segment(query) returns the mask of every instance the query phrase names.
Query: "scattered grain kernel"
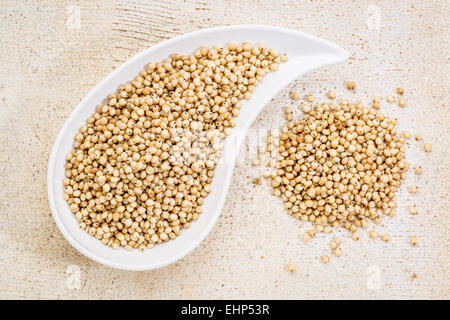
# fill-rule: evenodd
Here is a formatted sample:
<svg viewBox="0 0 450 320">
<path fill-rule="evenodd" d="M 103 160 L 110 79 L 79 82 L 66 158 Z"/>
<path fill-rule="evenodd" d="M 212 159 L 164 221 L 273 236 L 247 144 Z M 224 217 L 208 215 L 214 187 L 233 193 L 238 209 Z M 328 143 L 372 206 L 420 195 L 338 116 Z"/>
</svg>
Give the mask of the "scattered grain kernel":
<svg viewBox="0 0 450 320">
<path fill-rule="evenodd" d="M 253 158 L 252 165 L 254 166 L 258 166 L 262 163 L 261 162 L 259 158 L 255 158 L 254 160 Z"/>
<path fill-rule="evenodd" d="M 410 206 L 409 209 L 409 213 L 413 215 L 414 215 L 418 214 L 418 210 L 417 210 L 416 206 Z"/>
<path fill-rule="evenodd" d="M 271 172 L 270 169 L 266 168 L 263 172 L 263 177 L 265 178 L 269 178 L 271 176 Z"/>
<path fill-rule="evenodd" d="M 404 89 L 400 87 L 398 87 L 396 91 L 398 93 L 396 94 L 403 95 L 404 93 Z"/>
<path fill-rule="evenodd" d="M 307 95 L 306 100 L 311 103 L 312 102 L 314 101 L 314 96 L 312 94 L 308 94 L 310 95 Z"/>
<path fill-rule="evenodd" d="M 292 92 L 290 96 L 291 99 L 295 101 L 299 100 L 299 94 L 296 92 Z"/>
<path fill-rule="evenodd" d="M 373 231 L 370 232 L 370 237 L 373 239 L 377 239 L 378 237 L 378 236 L 377 232 Z"/>
<path fill-rule="evenodd" d="M 421 166 L 419 165 L 418 167 L 417 165 L 414 169 L 415 173 L 419 175 L 422 174 L 423 170 Z"/>
<path fill-rule="evenodd" d="M 416 194 L 418 191 L 418 186 L 410 186 L 408 190 L 410 194 L 411 193 L 412 194 Z"/>
<path fill-rule="evenodd" d="M 388 242 L 390 239 L 390 238 L 389 234 L 383 234 L 382 237 L 381 237 L 384 242 Z"/>
<path fill-rule="evenodd" d="M 330 91 L 328 94 L 328 98 L 332 100 L 336 98 L 336 93 L 334 91 Z"/>
<path fill-rule="evenodd" d="M 287 271 L 291 273 L 295 272 L 296 268 L 297 267 L 293 264 L 290 264 L 286 265 L 286 267 Z"/>
<path fill-rule="evenodd" d="M 411 136 L 410 132 L 409 131 L 405 131 L 402 133 L 402 137 L 405 139 L 409 139 Z"/>
<path fill-rule="evenodd" d="M 333 238 L 333 242 L 335 242 L 339 247 L 341 243 L 341 240 L 339 238 L 335 237 Z"/>
<path fill-rule="evenodd" d="M 261 180 L 258 176 L 256 179 L 255 177 L 252 181 L 252 183 L 256 185 L 260 185 L 261 184 Z"/>
<path fill-rule="evenodd" d="M 321 256 L 321 262 L 325 264 L 329 263 L 330 259 L 329 256 L 325 255 Z"/>
<path fill-rule="evenodd" d="M 360 236 L 358 232 L 354 231 L 356 232 L 353 232 L 351 236 L 353 240 L 357 241 L 358 239 L 359 241 Z"/>
<path fill-rule="evenodd" d="M 338 244 L 334 241 L 333 240 L 330 244 L 330 248 L 333 250 L 336 250 L 334 249 L 338 248 Z"/>
<path fill-rule="evenodd" d="M 312 229 L 307 232 L 310 237 L 314 237 L 316 233 L 315 230 Z"/>
<path fill-rule="evenodd" d="M 342 254 L 342 249 L 339 247 L 337 248 L 332 251 L 335 256 L 340 257 Z"/>
<path fill-rule="evenodd" d="M 394 96 L 390 95 L 388 95 L 386 99 L 387 102 L 390 103 L 394 102 L 395 100 Z"/>
<path fill-rule="evenodd" d="M 398 101 L 398 106 L 403 108 L 404 107 L 406 106 L 406 99 L 402 98 L 401 97 Z"/>
<path fill-rule="evenodd" d="M 418 244 L 418 240 L 416 236 L 412 236 L 409 241 L 412 246 L 416 246 Z"/>
<path fill-rule="evenodd" d="M 268 166 L 272 168 L 274 168 L 276 164 L 276 163 L 275 159 L 270 159 L 268 162 Z"/>
<path fill-rule="evenodd" d="M 346 84 L 346 88 L 349 90 L 355 90 L 356 86 L 355 82 L 351 81 L 347 81 Z"/>
<path fill-rule="evenodd" d="M 430 153 L 432 150 L 432 145 L 429 143 L 425 143 L 423 147 L 425 152 Z"/>
<path fill-rule="evenodd" d="M 415 140 L 417 141 L 421 141 L 422 140 L 422 136 L 419 134 L 415 134 Z"/>
</svg>

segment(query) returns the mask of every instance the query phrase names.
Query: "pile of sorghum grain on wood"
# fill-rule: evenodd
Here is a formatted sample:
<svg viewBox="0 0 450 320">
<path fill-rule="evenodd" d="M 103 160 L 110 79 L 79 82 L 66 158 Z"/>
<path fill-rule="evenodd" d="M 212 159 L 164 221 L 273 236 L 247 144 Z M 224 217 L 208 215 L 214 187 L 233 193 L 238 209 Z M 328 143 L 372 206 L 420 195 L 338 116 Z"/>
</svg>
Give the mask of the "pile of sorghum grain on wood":
<svg viewBox="0 0 450 320">
<path fill-rule="evenodd" d="M 398 133 L 396 129 L 397 120 L 388 118 L 378 111 L 380 100 L 379 96 L 374 98 L 372 108 L 366 107 L 360 102 L 353 103 L 346 100 L 335 102 L 336 94 L 332 91 L 327 94 L 330 101 L 325 103 L 314 103 L 313 95 L 308 95 L 301 108 L 304 114 L 303 118 L 294 120 L 294 110 L 290 107 L 285 108 L 285 118 L 288 122 L 277 131 L 270 131 L 267 137 L 266 153 L 271 157 L 262 176 L 270 179 L 273 194 L 282 198 L 289 214 L 303 221 L 312 222 L 315 227 L 303 235 L 303 240 L 308 241 L 319 232 L 331 233 L 332 228 L 342 227 L 350 231 L 352 239 L 359 240 L 358 228 L 367 228 L 369 221 L 379 224 L 383 215 L 394 216 L 397 205 L 394 199 L 395 193 L 405 178 L 409 165 L 404 156 L 404 142 L 411 136 L 409 132 Z M 335 256 L 341 256 L 340 240 L 335 237 L 329 245 Z M 347 90 L 355 90 L 355 83 L 351 81 L 346 83 Z M 325 264 L 331 260 L 326 254 L 319 259 Z M 370 238 L 378 239 L 378 232 L 370 231 Z M 408 191 L 415 194 L 418 190 L 417 186 L 411 186 Z M 387 243 L 390 238 L 388 234 L 384 234 L 380 238 Z M 298 94 L 291 93 L 292 100 L 298 101 Z M 420 166 L 415 168 L 415 173 L 420 174 L 422 170 Z M 402 97 L 399 106 L 404 107 L 406 102 Z M 257 166 L 262 160 L 258 158 L 252 162 Z M 431 146 L 424 146 L 425 151 L 431 151 Z M 399 88 L 397 94 L 403 94 L 403 89 Z M 414 206 L 409 212 L 417 212 Z M 395 101 L 392 96 L 387 102 Z M 261 155 L 265 150 L 257 150 Z"/>
<path fill-rule="evenodd" d="M 279 132 L 270 131 L 267 137 L 267 148 L 258 150 L 258 154 L 268 154 L 270 158 L 262 175 L 270 180 L 273 194 L 282 198 L 289 214 L 303 221 L 312 222 L 315 227 L 303 235 L 303 240 L 308 241 L 319 232 L 331 233 L 332 228 L 342 227 L 350 231 L 353 240 L 361 239 L 357 229 L 367 227 L 370 221 L 379 224 L 383 215 L 394 216 L 397 205 L 394 199 L 395 193 L 405 178 L 410 165 L 404 158 L 404 142 L 412 136 L 407 130 L 399 134 L 396 129 L 397 120 L 388 118 L 378 111 L 381 98 L 373 97 L 372 108 L 365 107 L 361 102 L 352 103 L 347 100 L 313 104 L 314 96 L 306 95 L 306 103 L 302 103 L 303 119 L 294 119 L 293 108 L 289 107 L 285 108 L 285 117 L 287 124 L 281 127 Z M 340 239 L 335 237 L 329 244 L 334 256 L 341 256 Z M 356 85 L 352 80 L 346 83 L 347 90 L 355 90 Z M 431 144 L 427 143 L 423 145 L 424 152 L 432 152 Z M 331 260 L 326 254 L 320 257 L 321 263 L 327 263 Z M 417 236 L 412 236 L 409 241 L 411 245 L 418 245 Z M 407 189 L 413 194 L 418 192 L 418 186 L 411 186 Z M 331 90 L 327 95 L 330 100 L 334 100 L 337 94 Z M 407 100 L 399 98 L 398 106 L 404 108 Z M 370 230 L 369 237 L 377 240 L 378 233 Z M 417 175 L 422 174 L 422 166 L 416 166 L 414 170 Z M 379 237 L 385 242 L 390 240 L 389 234 L 384 234 Z M 411 214 L 418 214 L 414 205 L 408 209 Z M 298 101 L 298 94 L 291 93 L 291 100 Z M 396 101 L 392 95 L 385 100 L 389 103 Z M 397 95 L 403 95 L 404 89 L 397 88 Z M 258 158 L 252 162 L 258 166 L 262 159 Z M 421 135 L 415 134 L 415 140 L 422 141 Z"/>
<path fill-rule="evenodd" d="M 404 138 L 397 134 L 395 127 L 397 121 L 386 117 L 359 103 L 350 103 L 345 101 L 341 103 L 329 103 L 319 104 L 313 107 L 308 104 L 303 105 L 304 119 L 293 120 L 291 107 L 286 109 L 288 123 L 280 129 L 278 144 L 278 157 L 275 171 L 271 172 L 271 183 L 274 194 L 281 197 L 289 214 L 304 221 L 314 222 L 320 231 L 325 228 L 341 226 L 356 233 L 358 227 L 366 226 L 369 219 L 379 224 L 382 215 L 389 215 L 397 207 L 394 198 L 395 192 L 405 177 L 405 171 L 408 165 L 404 158 Z M 270 136 L 268 148 L 274 149 L 271 143 L 275 138 Z"/>
<path fill-rule="evenodd" d="M 229 44 L 227 48 L 217 47 L 210 49 L 203 47 L 191 55 L 174 55 L 159 63 L 151 63 L 132 81 L 120 87 L 117 93 L 110 95 L 108 103 L 98 106 L 96 113 L 90 117 L 75 136 L 74 149 L 66 157 L 66 177 L 63 181 L 65 190 L 64 195 L 81 228 L 112 248 L 124 247 L 128 249 L 138 248 L 142 250 L 177 237 L 183 228 L 189 228 L 191 222 L 197 219 L 202 210 L 203 201 L 210 191 L 213 172 L 221 154 L 223 139 L 229 134 L 241 107 L 240 100 L 250 98 L 255 88 L 266 73 L 277 70 L 279 63 L 286 61 L 287 57 L 263 46 L 252 46 L 249 42 L 241 45 Z"/>
</svg>

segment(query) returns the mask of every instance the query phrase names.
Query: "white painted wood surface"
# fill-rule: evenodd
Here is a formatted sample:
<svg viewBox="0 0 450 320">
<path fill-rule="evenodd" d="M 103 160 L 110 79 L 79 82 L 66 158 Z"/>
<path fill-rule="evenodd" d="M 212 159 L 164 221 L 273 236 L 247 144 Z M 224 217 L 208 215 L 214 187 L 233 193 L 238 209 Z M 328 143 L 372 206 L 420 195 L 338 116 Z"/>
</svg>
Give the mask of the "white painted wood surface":
<svg viewBox="0 0 450 320">
<path fill-rule="evenodd" d="M 167 298 L 269 298 L 282 299 L 305 298 L 364 298 L 373 299 L 450 298 L 449 247 L 449 128 L 450 114 L 448 110 L 449 64 L 448 1 L 278 1 L 274 0 L 158 1 L 51 1 L 0 2 L 0 179 L 0 298 Z M 266 183 L 255 187 L 250 181 L 260 173 L 248 163 L 255 146 L 241 147 L 241 160 L 235 171 L 227 202 L 217 225 L 200 247 L 181 261 L 165 268 L 147 272 L 126 272 L 108 268 L 88 260 L 69 245 L 58 231 L 52 219 L 46 196 L 46 166 L 52 143 L 64 120 L 87 92 L 113 69 L 141 50 L 170 37 L 202 28 L 243 23 L 271 24 L 300 30 L 335 42 L 351 52 L 353 58 L 347 63 L 311 73 L 293 83 L 274 99 L 253 125 L 249 138 L 250 143 L 260 131 L 283 124 L 281 107 L 294 103 L 287 96 L 295 89 L 302 95 L 313 93 L 317 100 L 324 100 L 328 89 L 337 90 L 338 96 L 367 101 L 374 95 L 384 96 L 394 93 L 397 86 L 405 87 L 408 106 L 403 109 L 384 103 L 381 111 L 399 118 L 399 129 L 422 134 L 425 141 L 433 143 L 433 153 L 425 154 L 420 143 L 409 141 L 406 153 L 412 165 L 421 164 L 425 171 L 420 177 L 410 173 L 397 198 L 399 205 L 397 216 L 370 228 L 392 236 L 388 244 L 370 239 L 365 231 L 360 242 L 354 242 L 344 233 L 340 233 L 344 255 L 340 258 L 332 257 L 328 248 L 330 237 L 322 235 L 305 245 L 301 239 L 301 233 L 309 227 L 285 214 L 280 200 L 272 196 Z M 355 94 L 343 89 L 344 80 L 354 80 L 358 86 Z M 407 194 L 406 185 L 419 184 L 419 193 L 414 196 Z M 418 207 L 419 215 L 410 217 L 406 208 L 413 203 Z M 291 275 L 283 269 L 286 263 L 295 263 L 298 269 Z M 410 235 L 418 235 L 419 247 L 411 247 L 408 242 Z M 331 256 L 331 262 L 325 266 L 318 258 L 325 252 Z"/>
</svg>

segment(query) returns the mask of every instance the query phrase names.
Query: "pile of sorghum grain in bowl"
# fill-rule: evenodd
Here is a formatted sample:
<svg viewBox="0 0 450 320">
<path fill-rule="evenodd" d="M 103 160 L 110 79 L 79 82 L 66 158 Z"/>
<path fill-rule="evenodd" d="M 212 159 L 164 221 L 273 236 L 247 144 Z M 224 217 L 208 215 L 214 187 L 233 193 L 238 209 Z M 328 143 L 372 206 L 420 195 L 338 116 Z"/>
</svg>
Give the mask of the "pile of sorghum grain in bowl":
<svg viewBox="0 0 450 320">
<path fill-rule="evenodd" d="M 62 181 L 65 189 L 64 195 L 81 228 L 112 248 L 123 247 L 127 249 L 137 248 L 142 250 L 175 238 L 201 214 L 203 201 L 210 191 L 215 166 L 220 158 L 224 139 L 235 124 L 235 119 L 239 114 L 242 99 L 250 99 L 255 88 L 266 73 L 277 70 L 279 64 L 287 59 L 286 54 L 279 54 L 263 45 L 253 46 L 248 42 L 241 45 L 230 44 L 226 47 L 201 48 L 190 55 L 174 55 L 159 63 L 151 63 L 132 81 L 120 87 L 117 93 L 109 95 L 107 104 L 99 105 L 96 111 L 79 130 L 75 137 L 74 148 L 66 157 L 66 178 Z"/>
</svg>

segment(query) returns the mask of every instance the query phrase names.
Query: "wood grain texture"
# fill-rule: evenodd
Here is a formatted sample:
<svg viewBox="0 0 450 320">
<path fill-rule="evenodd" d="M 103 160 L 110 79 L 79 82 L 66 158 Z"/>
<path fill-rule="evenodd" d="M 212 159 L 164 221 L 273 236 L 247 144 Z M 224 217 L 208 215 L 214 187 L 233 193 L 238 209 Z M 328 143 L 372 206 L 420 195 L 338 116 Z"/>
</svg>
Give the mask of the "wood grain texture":
<svg viewBox="0 0 450 320">
<path fill-rule="evenodd" d="M 291 299 L 295 298 L 374 299 L 450 298 L 449 162 L 450 156 L 448 96 L 449 78 L 448 1 L 305 1 L 285 0 L 147 1 L 143 0 L 111 1 L 47 1 L 0 1 L 0 41 L 2 52 L 0 63 L 0 292 L 0 298 L 132 298 L 136 299 L 209 298 L 260 298 Z M 207 27 L 245 23 L 277 25 L 303 31 L 335 42 L 348 50 L 352 57 L 347 63 L 312 72 L 300 78 L 274 98 L 253 124 L 247 144 L 242 146 L 225 207 L 214 230 L 195 251 L 180 261 L 162 269 L 146 272 L 126 272 L 105 267 L 89 260 L 72 248 L 59 232 L 52 218 L 46 195 L 46 166 L 53 141 L 66 118 L 86 93 L 113 69 L 138 52 L 170 37 Z M 249 164 L 248 155 L 254 152 L 254 137 L 268 128 L 275 128 L 283 123 L 281 107 L 294 103 L 287 97 L 294 89 L 301 94 L 312 93 L 320 100 L 325 100 L 326 90 L 333 89 L 342 97 L 368 101 L 372 95 L 384 96 L 394 93 L 396 86 L 405 87 L 408 104 L 404 110 L 384 103 L 381 111 L 398 118 L 400 129 L 422 134 L 425 140 L 433 144 L 433 152 L 425 155 L 419 142 L 408 141 L 407 155 L 412 165 L 421 164 L 425 172 L 419 177 L 411 173 L 398 195 L 398 215 L 369 229 L 389 233 L 392 239 L 388 244 L 370 239 L 364 231 L 360 242 L 355 242 L 342 232 L 337 232 L 343 241 L 343 256 L 324 265 L 319 262 L 320 255 L 327 253 L 330 236 L 321 235 L 306 245 L 301 240 L 301 234 L 310 227 L 295 220 L 285 213 L 280 200 L 272 196 L 266 183 L 255 187 L 250 181 L 261 173 Z M 74 5 L 80 9 L 81 24 L 79 30 L 68 27 L 69 7 Z M 71 265 L 80 268 L 81 284 L 77 290 L 73 288 Z M 372 14 L 373 5 L 380 15 L 379 28 L 369 28 L 367 24 Z M 354 80 L 358 86 L 355 94 L 343 89 L 344 80 Z M 411 184 L 420 185 L 419 195 L 408 195 L 405 188 Z M 283 269 L 286 263 L 296 263 L 297 271 L 291 275 Z M 412 217 L 406 211 L 411 203 L 417 206 L 420 215 Z M 407 241 L 412 234 L 419 237 L 419 247 L 411 247 Z"/>
</svg>

